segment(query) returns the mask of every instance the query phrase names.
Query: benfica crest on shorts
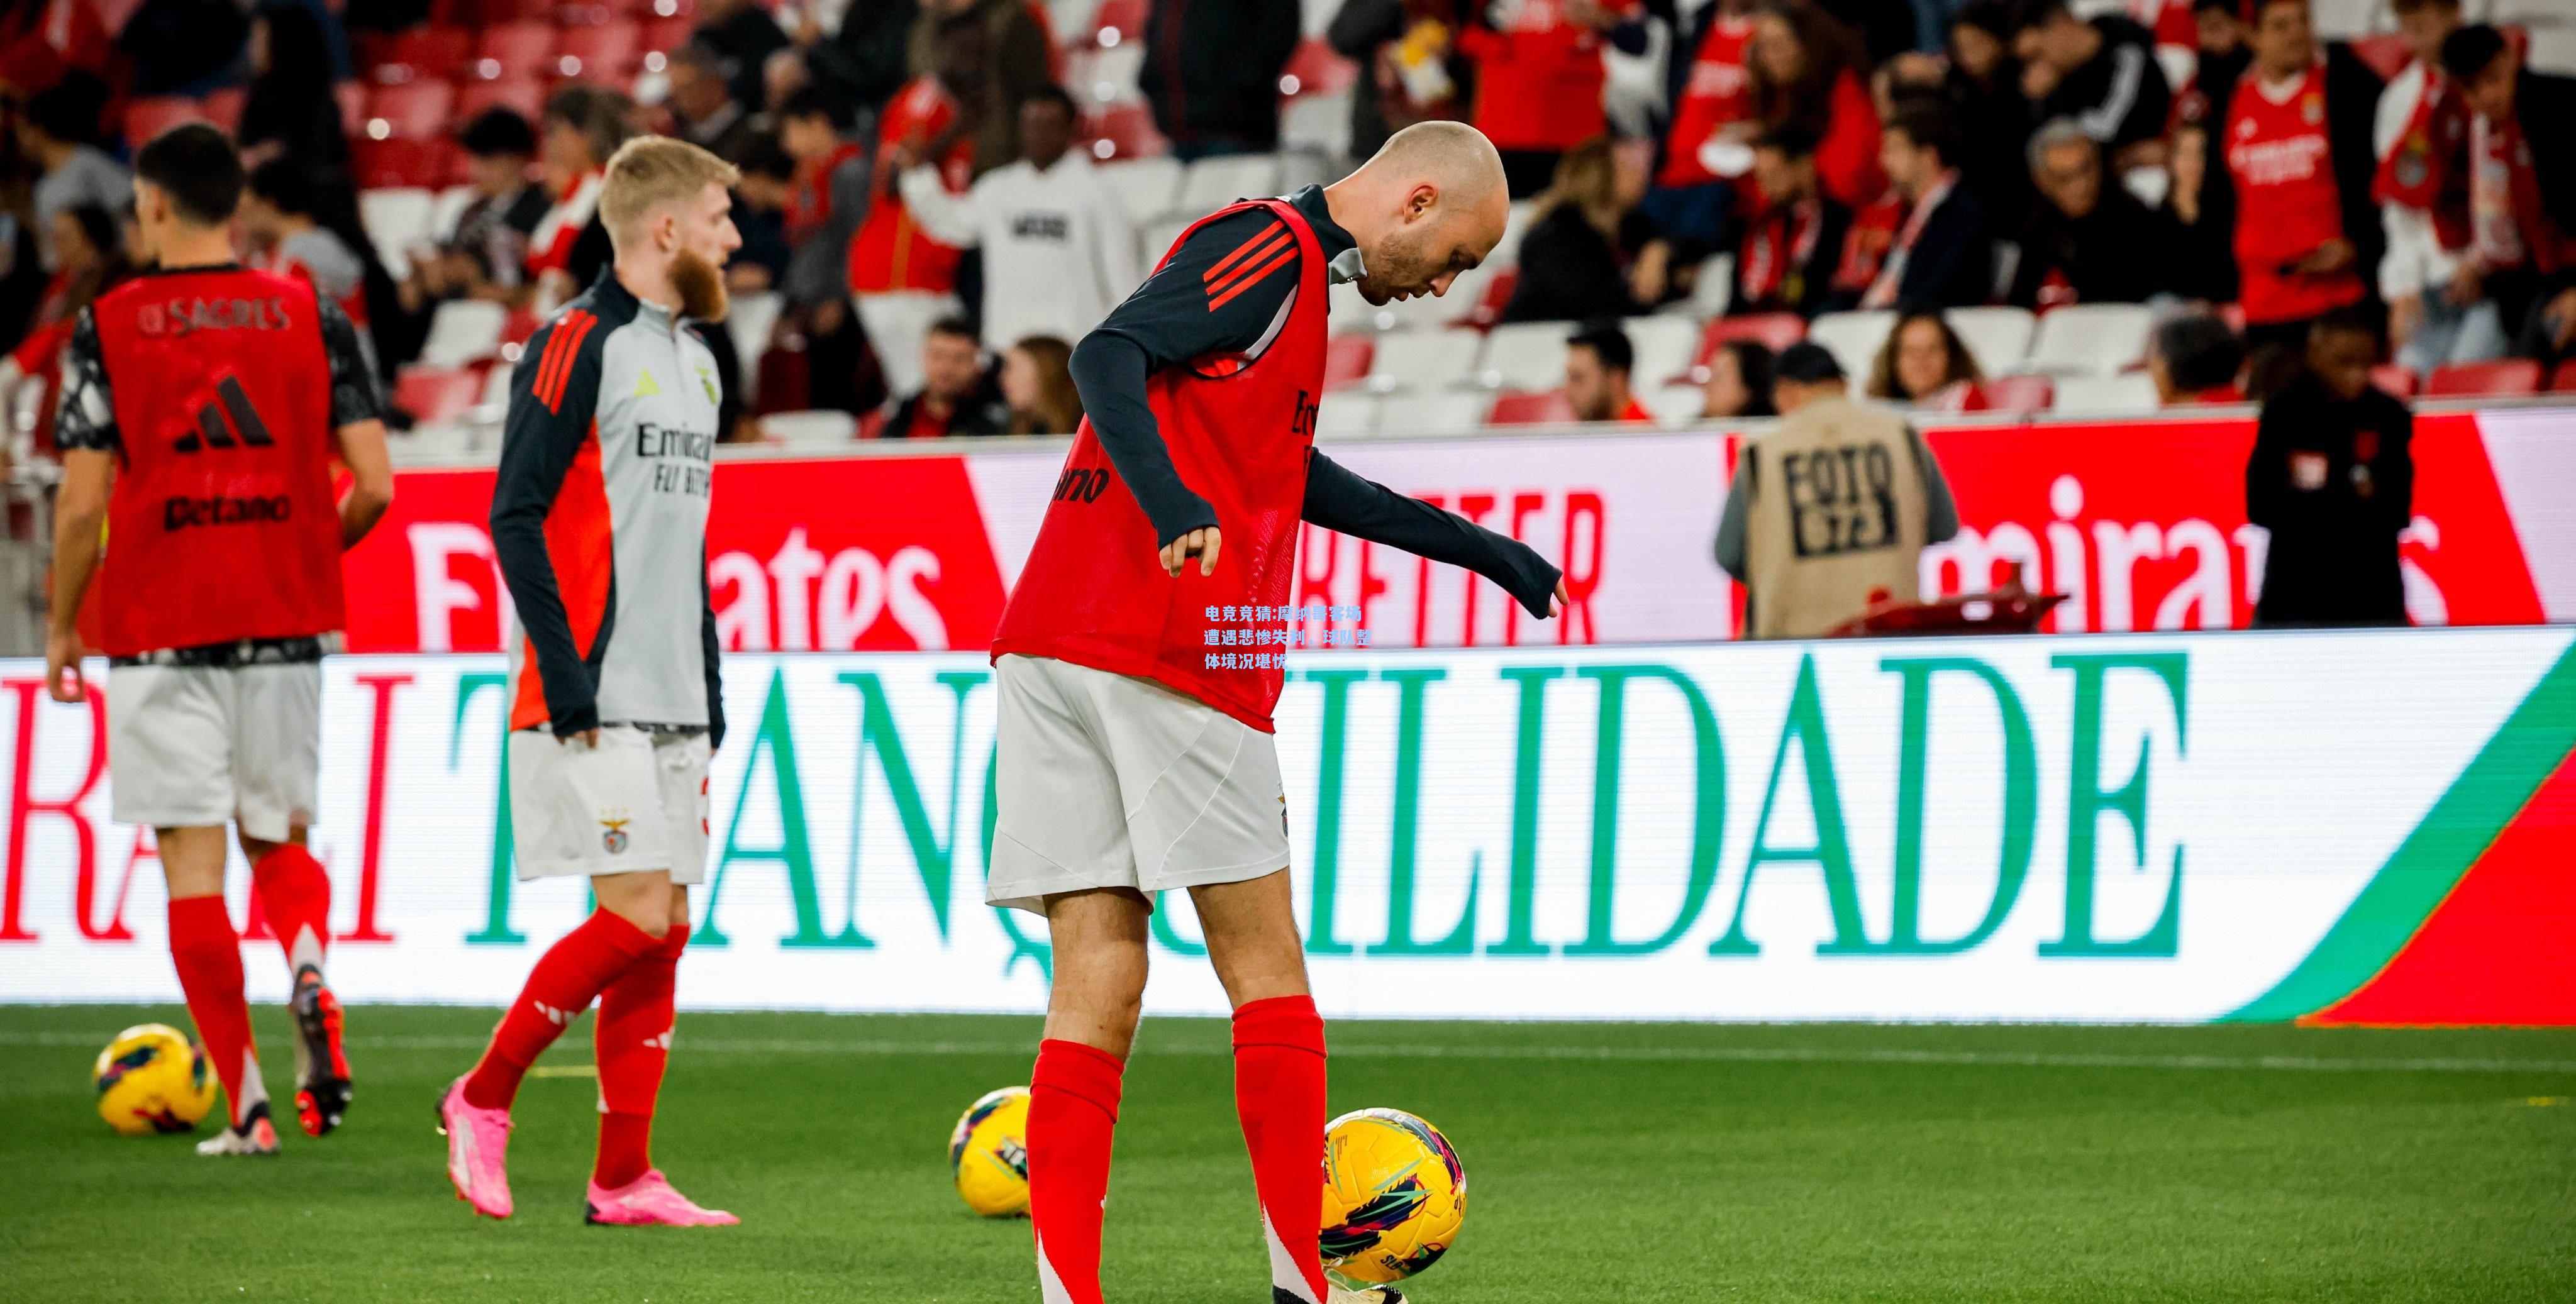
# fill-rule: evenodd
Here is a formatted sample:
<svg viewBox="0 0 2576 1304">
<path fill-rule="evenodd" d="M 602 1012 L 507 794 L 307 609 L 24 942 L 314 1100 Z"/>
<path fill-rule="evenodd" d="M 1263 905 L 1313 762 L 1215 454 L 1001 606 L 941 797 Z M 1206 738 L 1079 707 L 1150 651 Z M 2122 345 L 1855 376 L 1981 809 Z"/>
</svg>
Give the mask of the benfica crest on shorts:
<svg viewBox="0 0 2576 1304">
<path fill-rule="evenodd" d="M 622 854 L 630 842 L 626 827 L 633 822 L 631 818 L 611 819 L 603 817 L 600 822 L 603 827 L 602 844 L 605 851 L 613 855 Z"/>
</svg>

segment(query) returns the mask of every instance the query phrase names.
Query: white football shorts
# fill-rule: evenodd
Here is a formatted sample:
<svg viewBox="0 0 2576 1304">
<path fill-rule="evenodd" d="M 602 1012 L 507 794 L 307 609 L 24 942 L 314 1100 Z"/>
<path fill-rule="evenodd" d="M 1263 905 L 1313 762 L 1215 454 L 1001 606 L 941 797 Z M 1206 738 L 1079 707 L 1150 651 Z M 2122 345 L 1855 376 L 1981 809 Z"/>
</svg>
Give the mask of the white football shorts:
<svg viewBox="0 0 2576 1304">
<path fill-rule="evenodd" d="M 656 731 L 631 725 L 600 728 L 596 747 L 556 738 L 547 727 L 514 731 L 508 735 L 509 797 L 518 877 L 585 876 L 667 870 L 674 885 L 703 883 L 707 853 L 708 778 L 711 750 L 706 732 Z"/>
<path fill-rule="evenodd" d="M 315 662 L 230 666 L 127 665 L 111 667 L 106 687 L 113 817 L 117 822 L 161 828 L 218 827 L 234 821 L 244 836 L 270 842 L 288 841 L 292 829 L 315 823 L 319 745 L 320 665 Z"/>
<path fill-rule="evenodd" d="M 988 903 L 1041 913 L 1047 895 L 1101 888 L 1126 888 L 1145 893 L 1258 878 L 1289 867 L 1289 845 L 1284 794 L 1273 736 L 1155 682 L 1047 658 L 1006 653 L 997 663 L 997 820 L 986 893 Z"/>
</svg>

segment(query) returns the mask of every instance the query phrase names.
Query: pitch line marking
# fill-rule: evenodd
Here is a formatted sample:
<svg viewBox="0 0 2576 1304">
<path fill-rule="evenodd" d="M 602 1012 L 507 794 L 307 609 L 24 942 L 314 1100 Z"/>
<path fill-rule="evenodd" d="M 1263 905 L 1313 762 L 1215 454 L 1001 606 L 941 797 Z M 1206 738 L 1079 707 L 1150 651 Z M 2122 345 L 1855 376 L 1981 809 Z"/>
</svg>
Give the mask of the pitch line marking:
<svg viewBox="0 0 2576 1304">
<path fill-rule="evenodd" d="M 1466 1047 L 1410 1045 L 1336 1044 L 1330 1049 L 1334 1058 L 1541 1061 L 1870 1064 L 1906 1064 L 1943 1067 L 2229 1071 L 2576 1074 L 2576 1060 L 2527 1060 L 2453 1057 L 2371 1058 L 1952 1051 L 1865 1049 L 1524 1046 Z M 692 1037 L 690 1054 L 774 1054 L 967 1056 L 1035 1054 L 1034 1042 L 1017 1040 L 751 1039 Z M 487 1037 L 429 1036 L 353 1036 L 347 1044 L 362 1049 L 480 1051 Z M 0 1046 L 94 1046 L 112 1039 L 113 1032 L 0 1032 Z M 1136 1056 L 1231 1057 L 1230 1046 L 1153 1045 L 1136 1045 Z"/>
</svg>

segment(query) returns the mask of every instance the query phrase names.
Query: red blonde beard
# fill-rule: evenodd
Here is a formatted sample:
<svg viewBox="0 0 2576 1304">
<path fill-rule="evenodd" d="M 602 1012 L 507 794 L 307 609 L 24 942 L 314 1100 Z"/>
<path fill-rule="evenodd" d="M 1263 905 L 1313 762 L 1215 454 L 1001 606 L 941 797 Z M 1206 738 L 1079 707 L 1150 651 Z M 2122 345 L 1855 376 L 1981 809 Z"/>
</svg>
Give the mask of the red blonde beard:
<svg viewBox="0 0 2576 1304">
<path fill-rule="evenodd" d="M 728 311 L 729 301 L 723 274 L 715 264 L 689 250 L 681 249 L 674 253 L 669 270 L 670 283 L 681 298 L 681 315 L 691 319 L 709 322 L 722 321 Z"/>
</svg>

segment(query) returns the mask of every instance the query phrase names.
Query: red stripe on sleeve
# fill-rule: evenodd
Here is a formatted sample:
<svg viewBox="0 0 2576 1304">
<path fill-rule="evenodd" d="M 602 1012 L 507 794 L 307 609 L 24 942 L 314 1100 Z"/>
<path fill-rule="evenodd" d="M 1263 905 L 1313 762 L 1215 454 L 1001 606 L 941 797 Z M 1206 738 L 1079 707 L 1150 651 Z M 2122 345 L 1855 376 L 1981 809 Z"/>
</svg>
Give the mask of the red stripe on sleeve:
<svg viewBox="0 0 2576 1304">
<path fill-rule="evenodd" d="M 540 358 L 539 366 L 530 383 L 530 395 L 544 403 L 548 379 L 551 375 L 561 354 L 568 334 L 567 323 L 559 321 L 548 333 L 548 339 Z"/>
<path fill-rule="evenodd" d="M 1284 223 L 1276 223 L 1245 241 L 1210 267 L 1203 275 L 1203 281 L 1213 283 L 1224 275 L 1228 269 L 1239 263 L 1248 263 L 1267 251 L 1275 236 L 1282 239 L 1289 238 Z"/>
<path fill-rule="evenodd" d="M 1236 280 L 1223 293 L 1214 295 L 1209 302 L 1209 311 L 1213 312 L 1235 297 L 1297 258 L 1297 251 L 1292 247 L 1281 251 L 1266 263 Z"/>
<path fill-rule="evenodd" d="M 558 412 L 579 352 L 597 320 L 595 316 L 585 313 L 568 314 L 566 324 L 572 327 L 571 338 L 553 369 L 545 397 L 550 412 Z"/>
</svg>

